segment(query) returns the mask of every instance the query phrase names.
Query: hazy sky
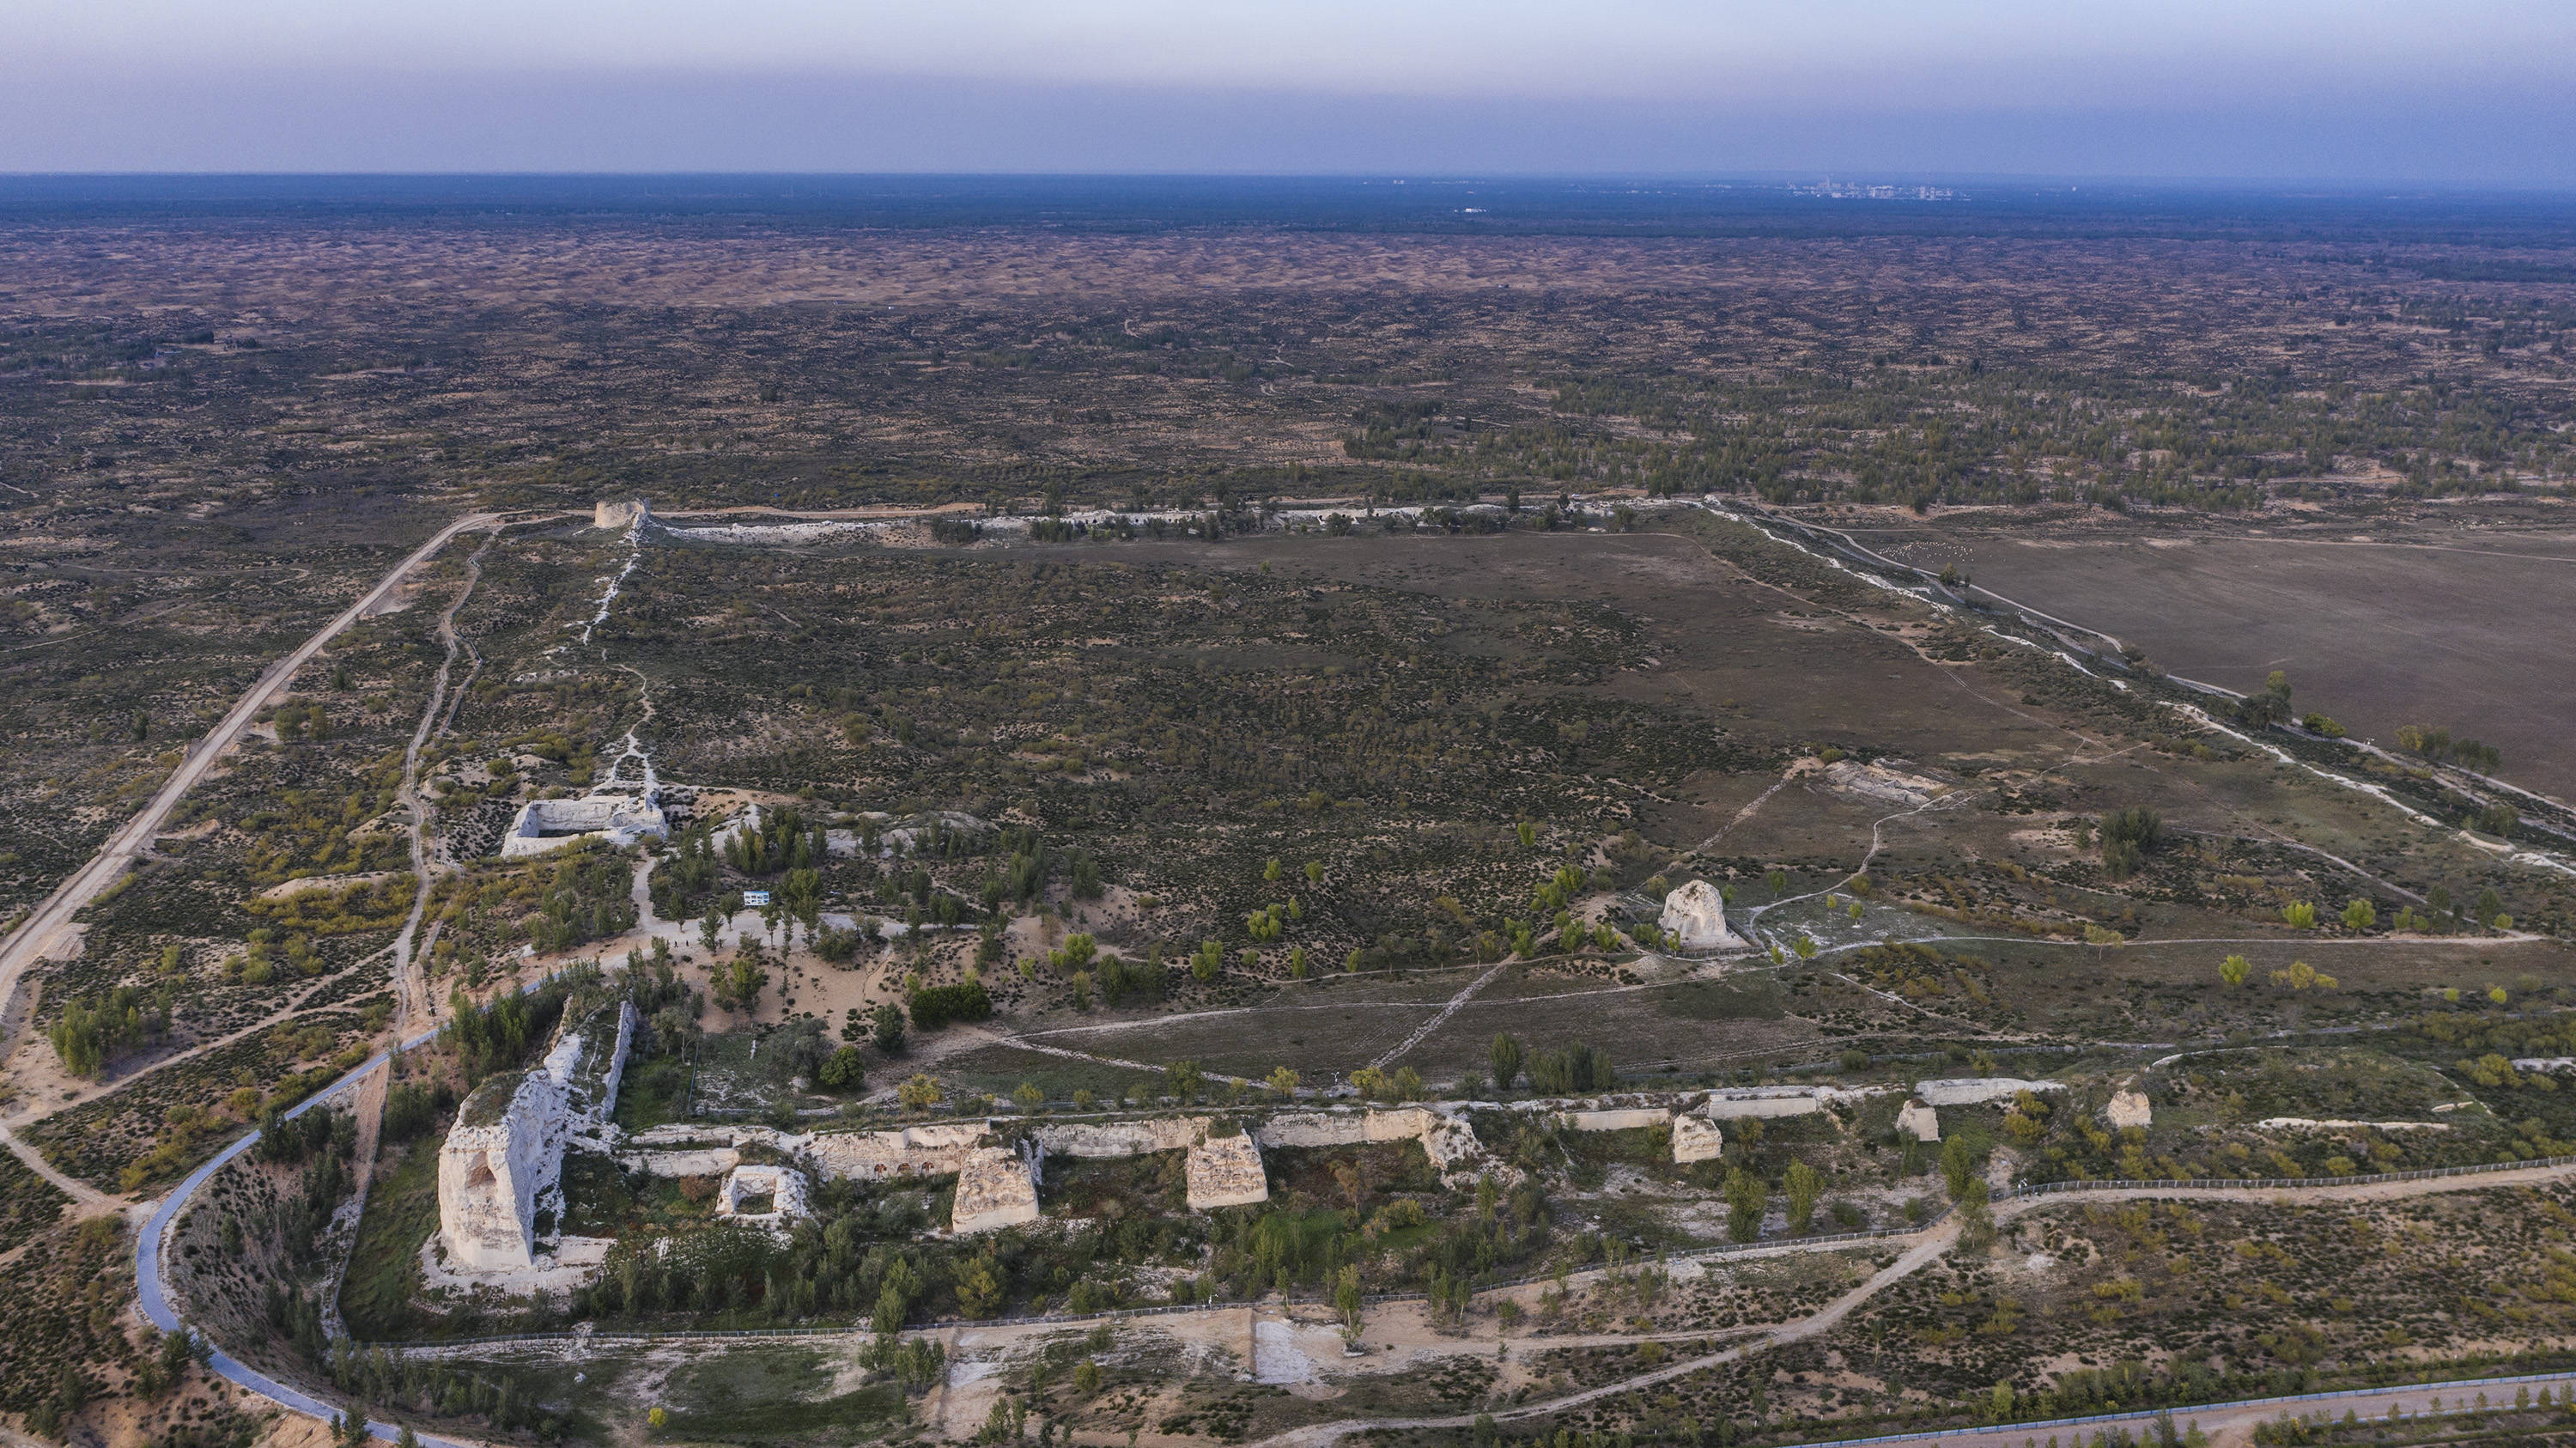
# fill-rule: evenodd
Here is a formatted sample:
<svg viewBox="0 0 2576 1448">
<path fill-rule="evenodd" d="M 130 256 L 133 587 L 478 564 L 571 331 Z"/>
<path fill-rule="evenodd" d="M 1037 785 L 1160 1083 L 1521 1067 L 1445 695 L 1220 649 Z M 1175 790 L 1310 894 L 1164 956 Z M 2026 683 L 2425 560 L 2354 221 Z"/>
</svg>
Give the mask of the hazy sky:
<svg viewBox="0 0 2576 1448">
<path fill-rule="evenodd" d="M 2576 186 L 2576 0 L 1813 0 L 1761 4 L 1711 0 L 1369 0 L 912 0 L 744 0 L 0 0 L 0 170 L 867 170 L 1723 172 L 1799 169 L 2381 179 Z"/>
</svg>

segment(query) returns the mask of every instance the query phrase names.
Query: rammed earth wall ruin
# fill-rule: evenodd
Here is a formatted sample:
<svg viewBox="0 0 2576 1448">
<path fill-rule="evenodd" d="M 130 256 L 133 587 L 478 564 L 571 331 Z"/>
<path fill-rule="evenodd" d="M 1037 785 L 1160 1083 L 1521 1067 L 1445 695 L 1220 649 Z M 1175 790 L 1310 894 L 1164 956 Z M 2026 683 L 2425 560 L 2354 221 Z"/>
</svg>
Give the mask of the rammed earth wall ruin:
<svg viewBox="0 0 2576 1448">
<path fill-rule="evenodd" d="M 539 1212 L 560 1213 L 560 1172 L 564 1150 L 574 1134 L 595 1133 L 608 1124 L 637 1019 L 631 1005 L 623 1000 L 559 1031 L 555 1044 L 537 1068 L 488 1079 L 466 1099 L 441 1150 L 439 1165 L 440 1234 L 450 1265 L 464 1271 L 499 1272 L 535 1267 Z"/>
<path fill-rule="evenodd" d="M 1668 1127 L 1675 1162 L 1711 1161 L 1722 1153 L 1726 1120 L 1802 1115 L 1854 1105 L 1874 1094 L 1898 1089 L 1771 1086 L 1559 1100 L 1277 1110 L 1249 1119 L 1239 1130 L 1202 1114 L 1105 1121 L 964 1120 L 866 1132 L 789 1133 L 758 1126 L 672 1124 L 645 1132 L 622 1144 L 601 1140 L 628 1168 L 666 1176 L 719 1176 L 743 1167 L 743 1147 L 757 1144 L 823 1179 L 958 1178 L 951 1231 L 980 1232 L 1037 1220 L 1045 1157 L 1115 1158 L 1184 1150 L 1188 1205 L 1199 1212 L 1268 1200 L 1264 1148 L 1311 1148 L 1416 1141 L 1448 1185 L 1469 1185 L 1483 1173 L 1514 1174 L 1486 1154 L 1467 1116 L 1471 1110 L 1507 1110 L 1544 1116 L 1570 1131 Z M 442 1232 L 452 1262 L 464 1270 L 500 1271 L 530 1266 L 537 1252 L 536 1217 L 556 1195 L 563 1147 L 577 1134 L 616 1135 L 606 1124 L 633 1023 L 632 1010 L 620 1005 L 611 1036 L 605 1011 L 563 1038 L 540 1069 L 488 1083 L 468 1101 L 440 1161 Z M 2055 1084 L 1985 1079 L 1918 1083 L 1926 1098 L 1987 1098 L 2021 1089 L 2057 1089 Z M 1899 1124 L 1937 1140 L 1930 1108 L 1916 1104 Z"/>
</svg>

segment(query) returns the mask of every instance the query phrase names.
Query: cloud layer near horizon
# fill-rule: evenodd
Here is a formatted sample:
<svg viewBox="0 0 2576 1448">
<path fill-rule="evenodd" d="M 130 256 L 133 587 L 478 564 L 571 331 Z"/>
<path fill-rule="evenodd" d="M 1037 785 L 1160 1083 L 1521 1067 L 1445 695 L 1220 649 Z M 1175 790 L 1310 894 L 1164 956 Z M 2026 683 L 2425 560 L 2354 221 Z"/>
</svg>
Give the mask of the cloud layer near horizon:
<svg viewBox="0 0 2576 1448">
<path fill-rule="evenodd" d="M 405 9 L 299 0 L 99 0 L 20 16 L 0 71 L 0 170 L 1457 172 L 1709 174 L 1796 170 L 2436 181 L 2576 186 L 2576 7 L 2478 0 L 2447 6 L 2281 0 L 2259 8 L 2182 0 L 2069 7 L 2026 0 L 1816 0 L 1802 6 L 1603 0 L 1589 6 L 1318 1 L 1227 6 L 1160 0 L 955 0 L 937 7 L 795 1 L 721 9 L 689 0 L 471 0 Z"/>
</svg>

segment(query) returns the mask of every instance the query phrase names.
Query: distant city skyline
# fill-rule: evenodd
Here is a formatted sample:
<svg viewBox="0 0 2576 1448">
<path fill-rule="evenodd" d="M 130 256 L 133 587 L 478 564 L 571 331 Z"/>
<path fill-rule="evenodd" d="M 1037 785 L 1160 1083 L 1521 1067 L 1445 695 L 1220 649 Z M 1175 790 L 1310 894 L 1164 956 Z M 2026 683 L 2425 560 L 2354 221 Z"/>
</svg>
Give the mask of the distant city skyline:
<svg viewBox="0 0 2576 1448">
<path fill-rule="evenodd" d="M 2483 0 L 2439 6 L 2280 0 L 2264 5 L 1833 0 L 1798 6 L 1603 0 L 1586 6 L 1322 1 L 1224 7 L 1165 0 L 962 0 L 936 7 L 784 0 L 758 7 L 564 0 L 361 7 L 310 0 L 113 0 L 73 7 L 11 0 L 0 72 L 0 169 L 15 171 L 913 171 L 1293 173 L 1980 173 L 2576 186 L 2576 6 Z"/>
</svg>

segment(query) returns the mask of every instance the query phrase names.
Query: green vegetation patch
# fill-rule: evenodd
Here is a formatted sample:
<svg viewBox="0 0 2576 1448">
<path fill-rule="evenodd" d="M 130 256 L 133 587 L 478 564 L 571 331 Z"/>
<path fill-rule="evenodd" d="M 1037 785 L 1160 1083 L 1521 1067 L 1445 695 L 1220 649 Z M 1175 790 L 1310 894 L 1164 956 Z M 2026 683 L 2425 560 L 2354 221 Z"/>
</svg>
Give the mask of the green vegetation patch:
<svg viewBox="0 0 2576 1448">
<path fill-rule="evenodd" d="M 389 1341 L 416 1334 L 420 1316 L 411 1303 L 420 1286 L 419 1250 L 438 1229 L 437 1187 L 439 1140 L 430 1137 L 390 1151 L 377 1162 L 341 1288 L 339 1308 L 351 1334 L 362 1341 Z"/>
<path fill-rule="evenodd" d="M 819 1352 L 797 1348 L 731 1352 L 700 1358 L 673 1372 L 665 1383 L 664 1404 L 671 1418 L 661 1435 L 675 1440 L 741 1443 L 848 1441 L 853 1433 L 904 1415 L 903 1393 L 890 1383 L 867 1386 L 843 1393 L 816 1395 L 815 1388 L 833 1383 L 836 1365 Z"/>
</svg>

